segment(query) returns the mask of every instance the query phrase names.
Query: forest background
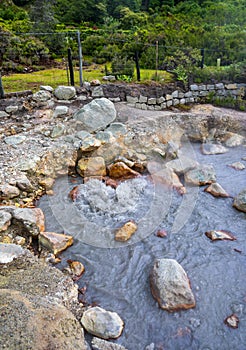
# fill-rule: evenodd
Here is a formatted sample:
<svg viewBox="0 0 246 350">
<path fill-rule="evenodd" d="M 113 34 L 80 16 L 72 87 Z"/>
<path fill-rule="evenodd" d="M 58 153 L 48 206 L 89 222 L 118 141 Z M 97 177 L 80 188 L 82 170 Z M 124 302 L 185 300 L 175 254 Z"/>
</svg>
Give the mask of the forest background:
<svg viewBox="0 0 246 350">
<path fill-rule="evenodd" d="M 141 69 L 145 69 L 171 72 L 175 78 L 184 82 L 191 81 L 202 82 L 214 80 L 221 80 L 246 82 L 246 0 L 190 0 L 186 1 L 174 0 L 51 0 L 1 0 L 0 5 L 0 67 L 3 76 L 15 72 L 19 73 L 44 69 L 48 67 L 57 67 L 66 56 L 68 47 L 72 49 L 73 55 L 77 60 L 77 31 L 80 31 L 83 53 L 83 63 L 85 67 L 94 64 L 103 66 L 107 73 L 113 73 L 125 80 L 131 81 L 134 75 L 134 67 L 137 59 Z M 154 75 L 156 80 L 159 75 Z"/>
</svg>

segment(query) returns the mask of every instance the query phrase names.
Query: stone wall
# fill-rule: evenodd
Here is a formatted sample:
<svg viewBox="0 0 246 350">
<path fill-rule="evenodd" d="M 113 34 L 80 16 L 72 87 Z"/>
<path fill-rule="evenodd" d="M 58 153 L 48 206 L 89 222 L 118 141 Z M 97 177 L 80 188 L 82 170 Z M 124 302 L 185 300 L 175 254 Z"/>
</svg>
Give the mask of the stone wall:
<svg viewBox="0 0 246 350">
<path fill-rule="evenodd" d="M 101 97 L 105 96 L 114 102 L 125 101 L 132 106 L 144 110 L 162 110 L 174 106 L 195 103 L 201 103 L 209 101 L 213 99 L 221 99 L 229 97 L 234 99 L 241 98 L 245 98 L 246 92 L 246 84 L 239 84 L 235 83 L 231 84 L 217 83 L 219 84 L 194 84 L 190 86 L 188 91 L 183 91 L 180 89 L 174 89 L 171 91 L 164 88 L 158 87 L 155 88 L 151 87 L 134 86 L 132 89 L 124 86 L 117 86 L 118 95 L 115 94 L 115 89 L 111 88 L 113 84 L 107 84 L 92 88 L 92 97 Z"/>
<path fill-rule="evenodd" d="M 31 109 L 40 108 L 40 107 L 57 109 L 57 106 L 65 103 L 74 108 L 79 108 L 90 101 L 95 98 L 105 97 L 109 99 L 113 102 L 127 102 L 130 106 L 144 110 L 154 110 L 159 111 L 175 106 L 197 103 L 212 102 L 212 99 L 234 98 L 233 99 L 241 98 L 245 99 L 246 95 L 246 84 L 240 84 L 234 83 L 226 84 L 222 83 L 212 84 L 196 84 L 190 85 L 189 89 L 185 91 L 180 87 L 175 84 L 170 84 L 166 86 L 161 86 L 134 84 L 123 84 L 111 83 L 101 84 L 98 80 L 91 83 L 85 83 L 83 87 L 73 88 L 75 87 L 63 87 L 64 91 L 64 96 L 59 94 L 60 88 L 58 87 L 54 92 L 51 87 L 45 86 L 40 87 L 40 91 L 34 94 L 30 91 L 26 91 L 18 93 L 11 93 L 7 94 L 5 99 L 0 100 L 0 118 L 6 117 L 13 114 L 23 114 L 27 112 Z M 61 114 L 68 114 L 62 111 Z"/>
</svg>

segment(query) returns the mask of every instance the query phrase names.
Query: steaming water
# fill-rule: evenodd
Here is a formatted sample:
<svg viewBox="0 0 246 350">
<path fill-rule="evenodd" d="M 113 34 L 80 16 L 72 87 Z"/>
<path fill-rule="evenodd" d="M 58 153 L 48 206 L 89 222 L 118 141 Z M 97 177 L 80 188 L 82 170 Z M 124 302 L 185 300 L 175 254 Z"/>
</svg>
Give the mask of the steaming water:
<svg viewBox="0 0 246 350">
<path fill-rule="evenodd" d="M 151 343 L 155 344 L 155 350 L 192 350 L 246 350 L 246 214 L 232 207 L 233 198 L 216 198 L 200 189 L 189 188 L 187 195 L 182 197 L 174 191 L 168 191 L 157 187 L 146 178 L 132 180 L 127 184 L 123 184 L 116 191 L 95 181 L 81 186 L 79 197 L 75 212 L 67 209 L 71 204 L 68 198 L 68 190 L 74 187 L 74 180 L 65 178 L 57 180 L 54 197 L 43 197 L 39 203 L 46 216 L 46 229 L 50 231 L 62 232 L 65 226 L 65 232 L 73 234 L 76 238 L 73 246 L 63 253 L 61 268 L 66 265 L 66 259 L 80 260 L 85 266 L 86 272 L 78 282 L 80 287 L 87 286 L 86 299 L 88 303 L 97 303 L 103 308 L 117 312 L 126 321 L 123 333 L 116 343 L 121 344 L 131 350 L 142 350 Z M 194 309 L 172 313 L 161 310 L 151 295 L 149 284 L 149 274 L 155 258 L 171 258 L 177 260 L 187 272 L 197 304 Z M 246 164 L 241 158 L 246 156 L 245 147 L 235 148 L 224 154 L 211 156 L 205 156 L 200 153 L 198 145 L 193 145 L 199 163 L 213 164 L 217 175 L 217 180 L 230 195 L 234 196 L 246 187 L 246 170 L 236 171 L 226 165 L 239 160 Z M 113 241 L 112 229 L 102 234 L 101 229 L 106 226 L 113 229 L 130 219 L 142 222 L 141 230 L 147 227 L 148 234 L 143 235 L 132 244 L 128 245 L 120 244 L 119 248 L 104 248 L 106 240 Z M 230 231 L 236 236 L 237 241 L 224 241 L 212 242 L 203 234 L 211 229 L 222 229 Z M 190 195 L 190 202 L 184 203 L 182 211 L 183 226 L 177 233 L 173 228 L 175 219 L 185 197 Z M 224 319 L 235 312 L 240 320 L 239 329 L 231 329 L 224 324 Z M 158 228 L 165 229 L 168 233 L 167 238 L 159 238 L 154 234 Z M 103 242 L 102 246 L 96 247 L 101 238 Z M 152 222 L 150 226 L 146 226 L 147 219 Z M 83 230 L 78 233 L 79 225 L 83 226 Z"/>
</svg>

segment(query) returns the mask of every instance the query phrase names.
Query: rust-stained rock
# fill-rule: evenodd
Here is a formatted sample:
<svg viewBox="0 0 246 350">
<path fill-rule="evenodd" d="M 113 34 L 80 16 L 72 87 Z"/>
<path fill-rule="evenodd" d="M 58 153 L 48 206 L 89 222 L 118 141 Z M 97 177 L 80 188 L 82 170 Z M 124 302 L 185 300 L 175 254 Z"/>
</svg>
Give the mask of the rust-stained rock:
<svg viewBox="0 0 246 350">
<path fill-rule="evenodd" d="M 150 281 L 151 291 L 153 296 L 158 302 L 159 306 L 163 309 L 167 311 L 172 312 L 184 309 L 189 309 L 195 307 L 195 299 L 190 286 L 190 282 L 186 273 L 180 264 L 176 260 L 170 259 L 159 259 L 155 261 L 152 271 L 150 275 Z"/>
<path fill-rule="evenodd" d="M 110 178 L 105 178 L 105 183 L 107 186 L 111 186 L 112 188 L 116 189 L 119 183 L 117 183 L 119 182 L 115 180 Z"/>
<path fill-rule="evenodd" d="M 167 237 L 167 233 L 166 230 L 162 229 L 160 229 L 156 232 L 156 236 L 162 238 Z"/>
<path fill-rule="evenodd" d="M 222 230 L 211 230 L 213 231 L 208 231 L 204 234 L 213 241 L 220 240 L 236 240 L 236 238 L 229 232 Z"/>
<path fill-rule="evenodd" d="M 55 182 L 55 179 L 54 179 L 50 177 L 46 177 L 48 178 L 41 179 L 39 180 L 39 184 L 44 187 L 45 187 L 46 191 L 47 190 L 53 189 L 52 188 Z"/>
<path fill-rule="evenodd" d="M 105 162 L 103 157 L 93 157 L 89 158 L 84 158 L 80 159 L 77 166 L 77 170 L 80 176 L 81 175 L 82 177 L 99 176 L 105 176 L 106 174 L 106 169 Z"/>
<path fill-rule="evenodd" d="M 213 183 L 207 187 L 204 191 L 209 193 L 215 197 L 222 197 L 226 198 L 231 196 L 222 188 L 222 186 L 218 183 Z"/>
<path fill-rule="evenodd" d="M 233 314 L 229 316 L 224 320 L 224 322 L 225 324 L 230 327 L 235 329 L 238 328 L 239 321 L 239 317 L 238 319 L 237 315 Z"/>
<path fill-rule="evenodd" d="M 115 234 L 115 240 L 118 241 L 124 242 L 129 240 L 134 233 L 135 233 L 137 229 L 137 225 L 135 222 L 131 221 L 130 221 L 126 223 L 123 226 L 117 230 Z"/>
<path fill-rule="evenodd" d="M 69 197 L 73 200 L 71 201 L 76 201 L 76 200 L 78 196 L 79 188 L 79 186 L 75 186 L 69 193 Z"/>
<path fill-rule="evenodd" d="M 116 162 L 118 163 L 111 164 L 108 168 L 109 172 L 109 176 L 114 179 L 123 179 L 121 180 L 133 178 L 140 176 L 140 175 L 141 174 L 127 166 L 124 162 Z"/>
<path fill-rule="evenodd" d="M 69 267 L 66 267 L 64 270 L 68 272 L 74 280 L 78 280 L 82 275 L 85 271 L 85 267 L 84 266 L 81 262 L 77 261 L 68 260 Z"/>
<path fill-rule="evenodd" d="M 55 233 L 53 232 L 41 232 L 38 238 L 39 240 L 39 244 L 55 254 L 56 255 L 62 251 L 66 249 L 73 244 L 73 237 L 68 235 Z"/>
</svg>

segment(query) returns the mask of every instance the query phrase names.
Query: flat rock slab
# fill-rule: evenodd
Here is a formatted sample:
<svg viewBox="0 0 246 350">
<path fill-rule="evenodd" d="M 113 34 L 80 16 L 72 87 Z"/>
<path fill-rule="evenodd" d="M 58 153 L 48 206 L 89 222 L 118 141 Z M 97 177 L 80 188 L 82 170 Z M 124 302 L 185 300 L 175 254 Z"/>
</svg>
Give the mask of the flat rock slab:
<svg viewBox="0 0 246 350">
<path fill-rule="evenodd" d="M 210 143 L 205 143 L 201 145 L 201 150 L 204 155 L 209 155 L 222 154 L 228 152 L 228 149 L 222 145 L 218 144 Z"/>
<path fill-rule="evenodd" d="M 55 254 L 56 255 L 60 253 L 62 251 L 66 249 L 73 244 L 73 237 L 68 235 L 51 232 L 41 232 L 38 237 L 39 243 L 39 244 Z"/>
<path fill-rule="evenodd" d="M 106 339 L 114 339 L 118 338 L 121 334 L 123 330 L 124 323 L 117 313 L 113 312 L 107 311 L 99 307 L 92 307 L 84 312 L 82 317 L 81 322 L 83 326 L 89 333 L 101 338 Z"/>
<path fill-rule="evenodd" d="M 245 165 L 243 163 L 239 162 L 234 162 L 234 163 L 227 165 L 229 166 L 236 170 L 243 170 L 245 169 Z"/>
<path fill-rule="evenodd" d="M 73 118 L 78 121 L 82 122 L 83 129 L 90 132 L 98 131 L 104 129 L 111 123 L 116 119 L 116 110 L 113 103 L 109 100 L 105 98 L 98 99 L 94 99 L 93 101 L 86 105 L 75 113 Z"/>
<path fill-rule="evenodd" d="M 172 312 L 184 309 L 189 309 L 195 307 L 195 299 L 190 287 L 190 283 L 188 277 L 186 273 L 182 267 L 176 260 L 170 259 L 159 259 L 155 261 L 152 271 L 150 275 L 150 284 L 153 297 L 158 301 L 159 306 L 163 309 L 167 311 Z"/>
<path fill-rule="evenodd" d="M 94 350 L 127 350 L 124 346 L 117 344 L 101 339 L 94 337 L 92 340 L 92 344 L 91 342 L 92 348 Z"/>
<path fill-rule="evenodd" d="M 204 234 L 213 241 L 222 240 L 230 240 L 232 241 L 237 239 L 229 232 L 224 230 L 211 230 L 213 231 L 208 231 Z"/>
<path fill-rule="evenodd" d="M 222 186 L 218 183 L 213 183 L 207 187 L 204 191 L 209 193 L 215 197 L 222 197 L 226 198 L 231 196 L 222 188 Z"/>
</svg>

